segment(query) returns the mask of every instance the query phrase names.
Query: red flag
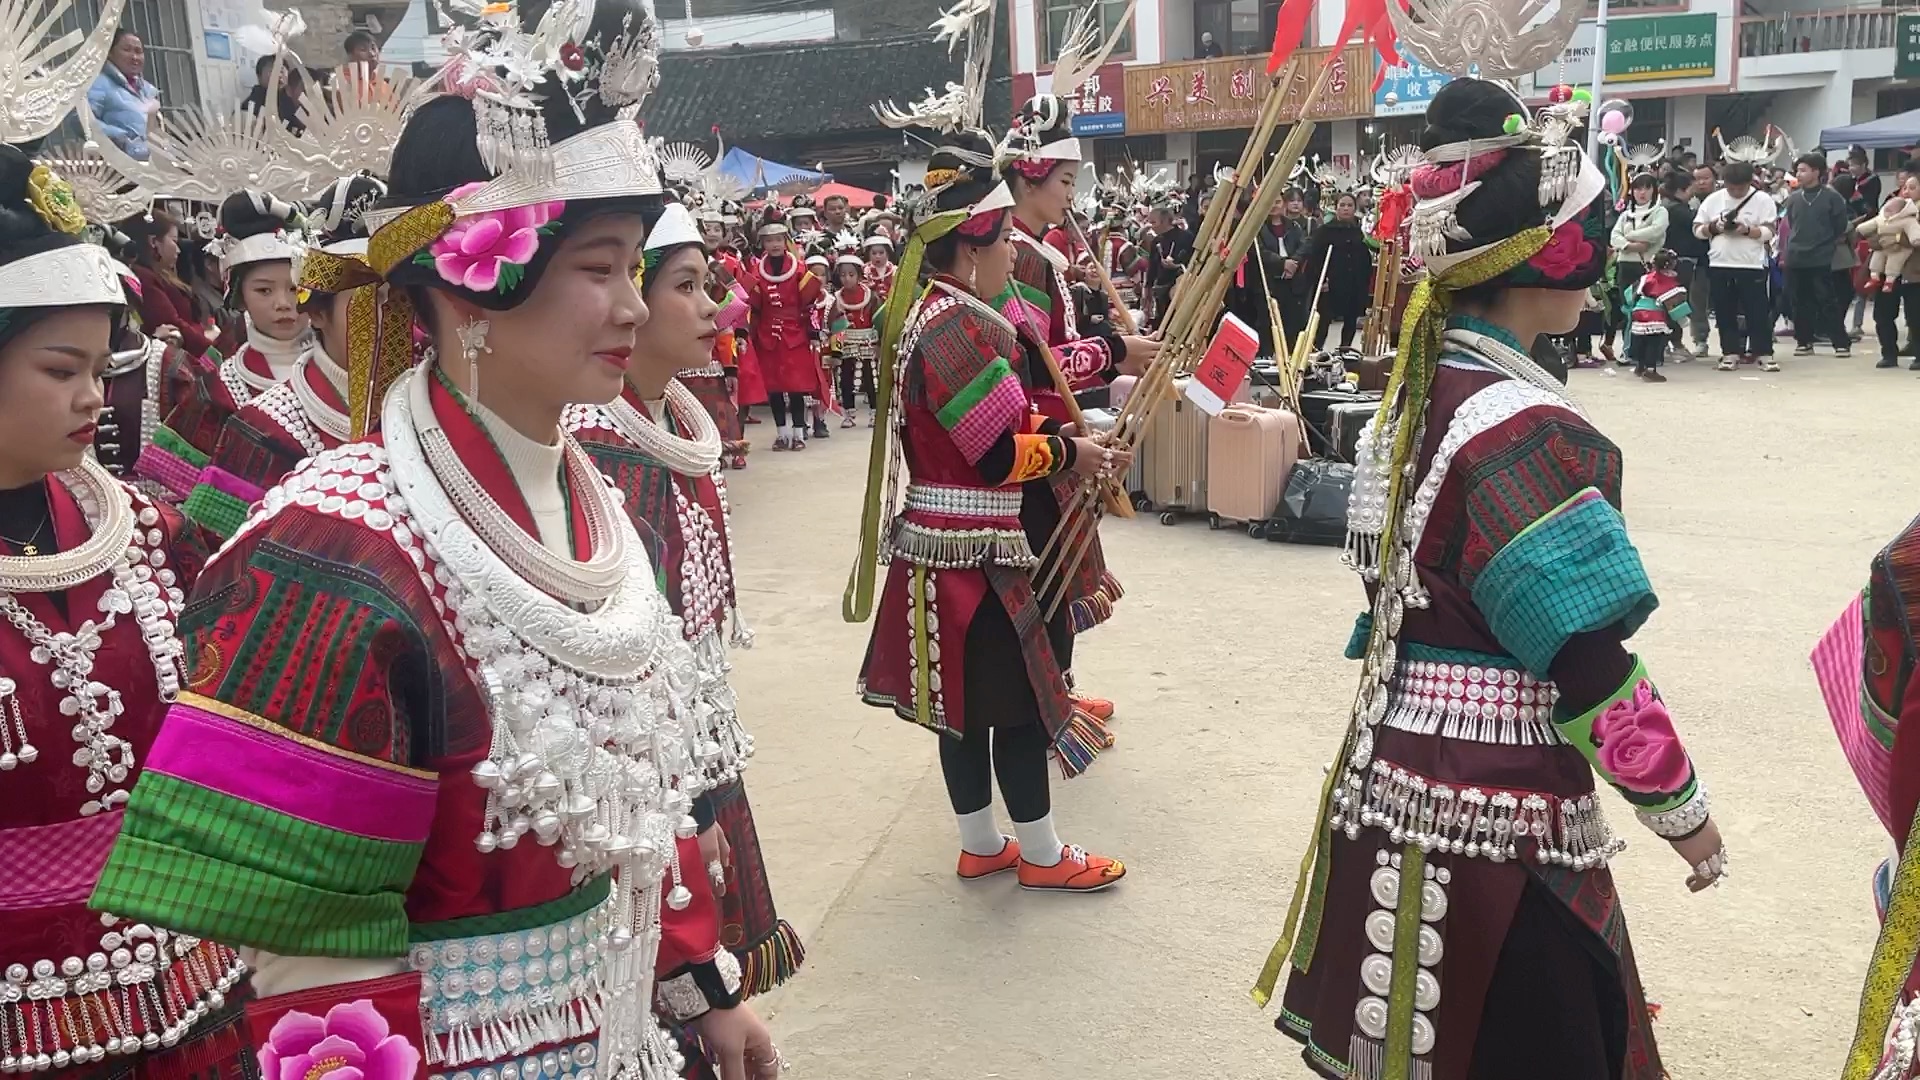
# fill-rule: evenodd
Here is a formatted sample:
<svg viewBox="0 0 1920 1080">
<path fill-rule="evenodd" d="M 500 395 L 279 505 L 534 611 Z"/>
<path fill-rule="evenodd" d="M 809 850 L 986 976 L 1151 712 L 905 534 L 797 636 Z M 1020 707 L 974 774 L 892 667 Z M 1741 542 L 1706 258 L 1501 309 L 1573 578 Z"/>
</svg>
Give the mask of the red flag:
<svg viewBox="0 0 1920 1080">
<path fill-rule="evenodd" d="M 1282 0 L 1277 16 L 1274 44 L 1267 66 L 1267 75 L 1273 76 L 1278 74 L 1304 37 L 1313 6 L 1313 0 Z"/>
<path fill-rule="evenodd" d="M 1383 63 L 1377 64 L 1372 90 L 1377 91 L 1384 81 L 1385 69 L 1390 66 L 1399 66 L 1402 62 L 1397 50 L 1397 35 L 1387 10 L 1387 3 L 1399 3 L 1403 0 L 1348 0 L 1345 17 L 1338 40 L 1342 48 L 1357 29 L 1361 33 L 1363 41 L 1372 42 Z M 1337 47 L 1333 55 L 1338 55 L 1339 51 Z"/>
</svg>

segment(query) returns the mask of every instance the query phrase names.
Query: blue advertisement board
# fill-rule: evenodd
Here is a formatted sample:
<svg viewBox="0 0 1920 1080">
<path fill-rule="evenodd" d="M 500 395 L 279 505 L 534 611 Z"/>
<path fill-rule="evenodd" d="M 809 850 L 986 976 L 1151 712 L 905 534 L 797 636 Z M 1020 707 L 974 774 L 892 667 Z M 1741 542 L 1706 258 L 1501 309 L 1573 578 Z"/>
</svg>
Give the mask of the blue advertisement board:
<svg viewBox="0 0 1920 1080">
<path fill-rule="evenodd" d="M 1386 67 L 1383 81 L 1375 93 L 1374 115 L 1380 117 L 1424 114 L 1433 96 L 1451 79 L 1450 75 L 1430 68 L 1410 55 L 1403 55 L 1403 66 Z"/>
</svg>

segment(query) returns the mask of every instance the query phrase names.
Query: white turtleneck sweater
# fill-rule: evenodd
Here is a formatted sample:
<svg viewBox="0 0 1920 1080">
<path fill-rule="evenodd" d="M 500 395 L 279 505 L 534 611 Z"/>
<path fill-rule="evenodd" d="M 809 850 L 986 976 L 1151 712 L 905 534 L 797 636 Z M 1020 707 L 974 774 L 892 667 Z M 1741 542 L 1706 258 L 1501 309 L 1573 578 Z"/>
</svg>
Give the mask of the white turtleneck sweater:
<svg viewBox="0 0 1920 1080">
<path fill-rule="evenodd" d="M 331 358 L 318 334 L 314 334 L 311 346 L 311 362 L 317 367 L 328 384 L 344 399 L 349 392 L 348 373 L 343 367 Z"/>
<path fill-rule="evenodd" d="M 540 542 L 554 554 L 572 559 L 571 533 L 562 484 L 563 449 L 556 426 L 555 441 L 550 445 L 540 443 L 522 434 L 485 406 L 474 401 L 475 412 L 503 456 L 532 515 Z"/>
<path fill-rule="evenodd" d="M 318 348 L 318 338 L 309 331 L 291 340 L 282 340 L 270 336 L 255 327 L 250 316 L 245 316 L 245 327 L 247 344 L 260 353 L 265 360 L 276 382 L 283 382 L 291 375 L 295 367 L 311 348 Z"/>
</svg>

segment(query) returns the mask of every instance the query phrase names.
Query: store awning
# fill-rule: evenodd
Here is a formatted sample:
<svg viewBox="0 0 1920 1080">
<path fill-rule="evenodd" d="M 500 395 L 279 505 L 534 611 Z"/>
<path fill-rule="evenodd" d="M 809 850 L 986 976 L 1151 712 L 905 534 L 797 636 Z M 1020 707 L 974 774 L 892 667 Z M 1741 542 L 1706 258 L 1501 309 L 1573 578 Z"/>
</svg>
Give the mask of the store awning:
<svg viewBox="0 0 1920 1080">
<path fill-rule="evenodd" d="M 761 158 L 738 147 L 731 147 L 721 161 L 719 167 L 722 172 L 748 184 L 758 192 L 773 188 L 789 191 L 809 191 L 832 179 L 831 174 L 787 165 Z"/>
<path fill-rule="evenodd" d="M 1821 146 L 1829 150 L 1840 150 L 1856 144 L 1866 149 L 1901 148 L 1920 144 L 1920 108 L 1856 124 L 1821 130 Z"/>
</svg>

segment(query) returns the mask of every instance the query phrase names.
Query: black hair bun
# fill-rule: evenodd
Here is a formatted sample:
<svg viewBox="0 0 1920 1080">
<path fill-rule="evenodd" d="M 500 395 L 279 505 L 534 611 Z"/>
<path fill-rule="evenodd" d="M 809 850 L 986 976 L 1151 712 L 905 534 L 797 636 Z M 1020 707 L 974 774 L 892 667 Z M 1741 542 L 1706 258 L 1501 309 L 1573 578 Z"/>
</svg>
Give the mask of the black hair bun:
<svg viewBox="0 0 1920 1080">
<path fill-rule="evenodd" d="M 1503 161 L 1476 176 L 1482 186 L 1464 200 L 1454 212 L 1459 223 L 1474 239 L 1467 241 L 1449 241 L 1452 247 L 1469 247 L 1497 241 L 1546 222 L 1548 212 L 1539 204 L 1540 157 L 1532 151 L 1508 151 Z M 1456 79 L 1443 86 L 1430 102 L 1420 143 L 1424 151 L 1451 143 L 1490 140 L 1504 136 L 1508 116 L 1524 112 L 1521 104 L 1505 87 L 1486 79 Z"/>
<path fill-rule="evenodd" d="M 376 202 L 386 196 L 387 188 L 383 182 L 369 175 L 359 174 L 339 179 L 322 191 L 307 207 L 308 222 L 320 233 L 321 244 L 331 244 L 368 236 L 364 215 Z"/>
<path fill-rule="evenodd" d="M 36 165 L 23 151 L 15 146 L 0 144 L 0 265 L 70 243 L 80 242 L 78 238 L 54 230 L 30 204 L 28 192 L 28 181 Z"/>
<path fill-rule="evenodd" d="M 229 237 L 236 240 L 286 229 L 298 216 L 298 211 L 292 204 L 264 192 L 242 190 L 227 197 L 219 208 L 219 224 Z"/>
<path fill-rule="evenodd" d="M 1020 109 L 1016 118 L 1017 124 L 1038 138 L 1039 144 L 1044 145 L 1070 137 L 1070 111 L 1064 99 L 1055 94 L 1040 94 L 1028 100 Z"/>
<path fill-rule="evenodd" d="M 990 165 L 976 164 L 981 160 L 992 160 L 994 146 L 989 136 L 979 131 L 962 131 L 944 140 L 929 155 L 927 171 L 936 211 L 943 212 L 970 207 L 991 192 L 999 179 Z"/>
</svg>

